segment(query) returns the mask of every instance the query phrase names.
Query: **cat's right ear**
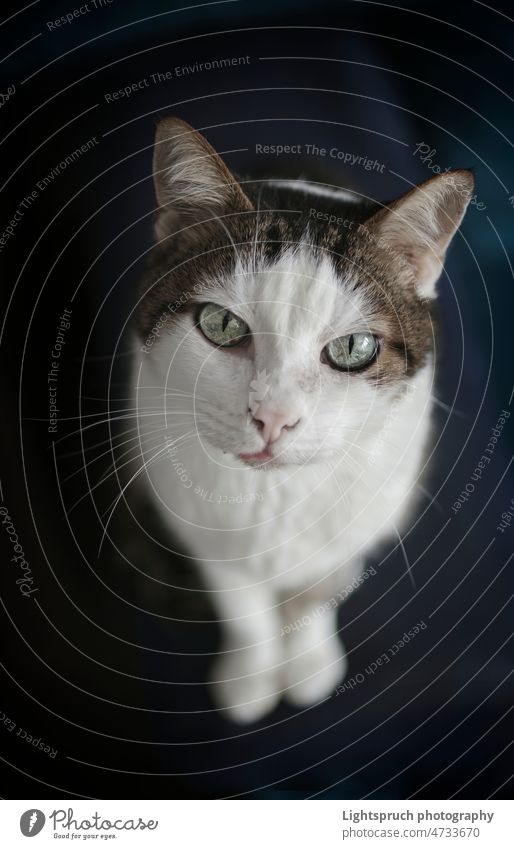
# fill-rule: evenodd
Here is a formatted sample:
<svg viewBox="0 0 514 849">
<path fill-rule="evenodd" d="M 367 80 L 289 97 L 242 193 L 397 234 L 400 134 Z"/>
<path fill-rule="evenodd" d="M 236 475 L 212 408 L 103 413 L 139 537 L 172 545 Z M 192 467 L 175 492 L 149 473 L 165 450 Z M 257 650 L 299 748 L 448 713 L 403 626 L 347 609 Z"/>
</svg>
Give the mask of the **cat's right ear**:
<svg viewBox="0 0 514 849">
<path fill-rule="evenodd" d="M 228 212 L 251 210 L 252 205 L 234 176 L 206 139 L 180 118 L 166 118 L 157 125 L 153 164 L 154 180 L 157 204 L 155 227 L 156 239 L 160 241 L 180 227 L 210 219 Z"/>
<path fill-rule="evenodd" d="M 413 188 L 405 195 L 386 206 L 372 217 L 365 227 L 395 254 L 402 259 L 410 270 L 409 283 L 413 281 L 418 294 L 423 297 L 432 298 L 436 297 L 436 282 L 441 274 L 447 249 L 462 221 L 474 189 L 474 176 L 467 168 L 442 173 Z"/>
</svg>

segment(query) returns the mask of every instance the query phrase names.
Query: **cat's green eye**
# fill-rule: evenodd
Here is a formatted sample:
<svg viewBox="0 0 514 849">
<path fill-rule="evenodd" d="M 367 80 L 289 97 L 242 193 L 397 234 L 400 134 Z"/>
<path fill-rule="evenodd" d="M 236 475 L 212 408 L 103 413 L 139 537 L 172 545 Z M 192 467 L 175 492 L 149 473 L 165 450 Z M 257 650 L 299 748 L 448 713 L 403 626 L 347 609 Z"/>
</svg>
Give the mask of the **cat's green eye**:
<svg viewBox="0 0 514 849">
<path fill-rule="evenodd" d="M 230 311 L 219 305 L 212 303 L 207 303 L 200 308 L 198 315 L 198 323 L 201 330 L 207 339 L 216 345 L 224 347 L 233 347 L 241 344 L 247 340 L 250 331 L 248 325 L 240 318 Z"/>
<path fill-rule="evenodd" d="M 375 358 L 378 351 L 378 340 L 372 333 L 355 333 L 345 336 L 339 337 L 329 342 L 323 350 L 323 354 L 329 364 L 338 369 L 345 370 L 358 370 L 370 364 Z"/>
</svg>

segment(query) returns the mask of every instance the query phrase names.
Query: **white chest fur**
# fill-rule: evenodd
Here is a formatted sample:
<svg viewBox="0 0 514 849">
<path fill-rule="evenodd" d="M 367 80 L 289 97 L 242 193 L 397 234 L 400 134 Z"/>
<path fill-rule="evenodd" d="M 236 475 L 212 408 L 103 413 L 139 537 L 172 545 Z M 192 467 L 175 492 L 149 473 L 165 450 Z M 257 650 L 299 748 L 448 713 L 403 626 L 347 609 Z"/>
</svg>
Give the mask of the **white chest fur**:
<svg viewBox="0 0 514 849">
<path fill-rule="evenodd" d="M 161 457 L 149 467 L 148 475 L 154 499 L 165 520 L 183 542 L 192 557 L 204 564 L 224 563 L 256 579 L 271 580 L 278 591 L 307 586 L 318 578 L 335 571 L 344 582 L 351 581 L 359 569 L 363 555 L 382 537 L 392 534 L 403 521 L 415 490 L 428 432 L 431 370 L 428 366 L 418 374 L 412 387 L 398 401 L 389 417 L 372 437 L 360 440 L 359 447 L 329 462 L 264 471 L 248 468 L 243 462 L 210 447 L 194 431 L 186 440 L 173 438 L 173 428 L 160 438 Z M 159 417 L 141 418 L 141 434 L 155 432 Z"/>
</svg>

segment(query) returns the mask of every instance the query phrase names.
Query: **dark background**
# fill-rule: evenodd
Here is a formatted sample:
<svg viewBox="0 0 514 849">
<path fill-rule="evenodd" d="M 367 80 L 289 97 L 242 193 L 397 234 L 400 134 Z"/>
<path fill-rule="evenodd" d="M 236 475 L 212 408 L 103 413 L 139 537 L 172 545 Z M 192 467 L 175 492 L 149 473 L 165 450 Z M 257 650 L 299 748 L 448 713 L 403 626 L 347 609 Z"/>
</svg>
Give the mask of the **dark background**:
<svg viewBox="0 0 514 849">
<path fill-rule="evenodd" d="M 2 495 L 39 587 L 30 599 L 20 596 L 9 541 L 2 527 L 0 712 L 17 724 L 13 732 L 0 722 L 0 795 L 10 798 L 40 797 L 171 798 L 179 797 L 332 798 L 508 798 L 512 792 L 512 529 L 496 530 L 514 492 L 511 471 L 513 428 L 509 419 L 475 491 L 456 515 L 451 506 L 470 479 L 503 409 L 511 412 L 513 284 L 509 260 L 513 239 L 513 25 L 507 3 L 403 3 L 403 9 L 372 2 L 226 2 L 179 11 L 183 3 L 112 1 L 53 31 L 46 24 L 83 4 L 40 2 L 8 19 L 23 7 L 2 7 L 1 91 L 17 90 L 2 107 L 2 232 L 27 194 L 66 156 L 93 136 L 99 141 L 41 192 L 1 252 L 2 486 Z M 440 167 L 473 167 L 477 178 L 477 197 L 453 246 L 440 287 L 442 342 L 439 348 L 435 448 L 423 485 L 427 492 L 403 543 L 416 585 L 410 581 L 401 549 L 393 544 L 373 558 L 377 573 L 341 608 L 341 631 L 350 654 L 350 677 L 364 676 L 363 683 L 315 708 L 298 713 L 284 706 L 259 725 L 241 729 L 214 712 L 204 683 L 220 632 L 188 562 L 168 553 L 169 540 L 133 487 L 138 522 L 123 502 L 117 510 L 100 556 L 101 516 L 120 492 L 115 477 L 90 492 L 113 458 L 108 454 L 110 429 L 127 426 L 127 330 L 136 301 L 135 286 L 152 238 L 151 147 L 158 117 L 178 114 L 203 132 L 219 151 L 247 149 L 225 155 L 230 168 L 243 173 L 255 167 L 255 144 L 317 144 L 375 158 L 386 166 L 381 174 L 336 164 L 333 181 L 385 201 L 433 174 L 414 152 L 417 144 L 429 144 Z M 249 65 L 182 76 L 107 104 L 105 94 L 173 67 L 248 54 Z M 47 432 L 47 378 L 59 317 L 65 307 L 73 310 L 58 382 L 60 421 L 56 438 Z M 372 677 L 363 670 L 422 619 L 429 627 Z M 273 161 L 275 170 L 299 176 L 308 165 L 296 156 Z M 20 727 L 59 751 L 53 759 L 17 736 Z"/>
</svg>

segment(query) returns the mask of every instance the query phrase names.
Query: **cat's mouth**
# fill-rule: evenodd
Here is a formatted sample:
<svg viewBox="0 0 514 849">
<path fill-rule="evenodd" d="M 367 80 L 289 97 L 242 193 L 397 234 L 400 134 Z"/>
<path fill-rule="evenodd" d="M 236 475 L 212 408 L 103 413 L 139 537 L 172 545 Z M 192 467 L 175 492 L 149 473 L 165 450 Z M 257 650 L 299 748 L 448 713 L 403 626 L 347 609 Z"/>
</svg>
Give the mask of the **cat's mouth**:
<svg viewBox="0 0 514 849">
<path fill-rule="evenodd" d="M 267 448 L 258 452 L 246 453 L 242 453 L 238 455 L 240 459 L 244 461 L 246 464 L 256 468 L 263 467 L 269 468 L 278 466 L 281 464 L 279 459 L 276 458 Z"/>
</svg>

